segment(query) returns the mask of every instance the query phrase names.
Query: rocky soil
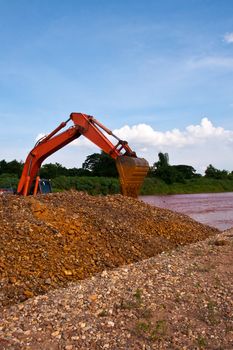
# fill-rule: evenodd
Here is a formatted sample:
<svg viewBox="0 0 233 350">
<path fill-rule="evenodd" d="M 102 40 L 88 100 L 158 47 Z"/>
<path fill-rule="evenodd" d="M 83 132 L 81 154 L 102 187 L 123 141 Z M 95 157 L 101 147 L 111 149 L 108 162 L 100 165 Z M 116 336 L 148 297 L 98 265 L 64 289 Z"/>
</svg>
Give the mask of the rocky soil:
<svg viewBox="0 0 233 350">
<path fill-rule="evenodd" d="M 233 229 L 221 233 L 215 229 L 198 223 L 186 216 L 168 210 L 151 207 L 135 199 L 120 196 L 94 197 L 82 193 L 73 191 L 26 198 L 8 195 L 0 196 L 0 226 L 1 230 L 0 253 L 0 350 L 103 350 L 140 350 L 193 349 L 228 350 L 233 349 Z"/>
<path fill-rule="evenodd" d="M 70 284 L 64 289 L 58 289 L 12 306 L 3 308 L 0 314 L 0 350 L 6 350 L 88 350 L 100 350 L 104 349 L 115 350 L 182 350 L 208 349 L 213 350 L 233 350 L 233 300 L 232 296 L 233 268 L 233 229 L 212 237 L 204 241 L 176 248 L 140 262 L 100 273 L 82 281 Z"/>
<path fill-rule="evenodd" d="M 67 286 L 70 281 L 77 281 L 89 277 L 99 272 L 135 262 L 152 257 L 162 252 L 169 251 L 180 246 L 199 241 L 218 233 L 218 230 L 198 223 L 184 215 L 167 210 L 152 207 L 137 200 L 119 195 L 105 197 L 101 196 L 93 197 L 81 192 L 72 191 L 46 195 L 35 197 L 22 197 L 7 195 L 0 197 L 0 225 L 1 229 L 0 252 L 0 304 L 4 306 L 20 302 L 37 295 L 43 294 L 55 288 Z"/>
</svg>

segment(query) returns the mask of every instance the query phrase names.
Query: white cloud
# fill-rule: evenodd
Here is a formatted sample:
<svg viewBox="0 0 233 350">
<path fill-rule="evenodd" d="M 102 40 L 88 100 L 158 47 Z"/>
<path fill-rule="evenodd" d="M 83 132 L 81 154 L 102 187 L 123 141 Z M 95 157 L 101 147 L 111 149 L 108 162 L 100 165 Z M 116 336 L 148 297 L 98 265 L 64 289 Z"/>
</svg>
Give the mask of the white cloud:
<svg viewBox="0 0 233 350">
<path fill-rule="evenodd" d="M 90 140 L 86 138 L 81 136 L 81 137 L 73 141 L 70 145 L 71 146 L 78 146 L 85 147 L 91 149 L 96 148 L 96 147 Z"/>
<path fill-rule="evenodd" d="M 70 146 L 83 146 L 89 148 L 93 148 L 94 146 L 92 142 L 86 138 L 85 137 L 81 137 L 75 140 L 70 143 Z M 44 133 L 39 133 L 36 137 L 35 142 L 37 142 L 45 137 L 47 135 Z"/>
<path fill-rule="evenodd" d="M 200 125 L 188 125 L 184 131 L 178 129 L 174 129 L 170 131 L 163 132 L 154 130 L 150 125 L 144 124 L 140 124 L 130 127 L 127 125 L 113 132 L 121 138 L 133 143 L 143 145 L 147 148 L 149 145 L 158 146 L 172 146 L 178 148 L 199 143 L 201 142 L 204 143 L 211 139 L 224 141 L 228 140 L 229 142 L 233 142 L 233 131 L 228 131 L 221 127 L 215 127 L 209 119 L 205 117 L 201 120 Z"/>
<path fill-rule="evenodd" d="M 189 125 L 183 130 L 175 129 L 162 132 L 154 129 L 149 125 L 145 124 L 139 124 L 131 127 L 127 125 L 113 132 L 120 137 L 128 141 L 130 146 L 136 151 L 139 157 L 144 157 L 152 164 L 158 159 L 157 155 L 160 151 L 169 153 L 171 164 L 188 164 L 193 166 L 198 171 L 202 173 L 209 163 L 221 169 L 233 170 L 232 160 L 229 156 L 233 151 L 233 131 L 226 130 L 222 127 L 213 125 L 213 124 L 208 118 L 204 117 L 198 125 Z"/>
<path fill-rule="evenodd" d="M 233 43 L 233 32 L 229 33 L 226 33 L 224 36 L 224 41 L 228 43 Z"/>
<path fill-rule="evenodd" d="M 43 133 L 39 133 L 36 137 L 36 141 L 35 139 L 36 142 L 40 140 L 46 136 L 47 135 Z"/>
<path fill-rule="evenodd" d="M 233 69 L 233 58 L 224 56 L 206 56 L 208 57 L 203 57 L 190 59 L 187 63 L 187 67 L 191 69 L 211 68 L 218 68 Z"/>
<path fill-rule="evenodd" d="M 175 129 L 164 131 L 159 131 L 147 124 L 139 124 L 131 126 L 126 125 L 112 132 L 121 139 L 127 141 L 132 149 L 136 152 L 139 157 L 143 157 L 147 159 L 151 165 L 158 159 L 158 152 L 169 152 L 170 164 L 185 164 L 192 165 L 198 172 L 202 172 L 210 163 L 220 169 L 233 170 L 232 157 L 228 156 L 233 153 L 233 131 L 227 130 L 220 126 L 215 126 L 207 117 L 203 117 L 198 125 L 189 125 L 183 130 Z M 47 162 L 58 162 L 68 167 L 80 167 L 88 155 L 95 152 L 100 152 L 99 148 L 83 136 L 69 144 L 73 147 L 65 147 L 63 150 L 55 153 Z M 108 137 L 115 144 L 112 138 Z"/>
</svg>

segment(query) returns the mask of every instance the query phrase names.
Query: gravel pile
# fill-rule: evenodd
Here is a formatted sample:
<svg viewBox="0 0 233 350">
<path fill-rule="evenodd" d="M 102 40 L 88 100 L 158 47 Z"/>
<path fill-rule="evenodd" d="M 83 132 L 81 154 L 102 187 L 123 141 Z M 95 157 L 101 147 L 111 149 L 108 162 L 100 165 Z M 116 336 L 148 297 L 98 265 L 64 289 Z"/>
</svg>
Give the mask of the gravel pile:
<svg viewBox="0 0 233 350">
<path fill-rule="evenodd" d="M 0 252 L 0 303 L 4 306 L 23 301 L 34 296 L 45 293 L 49 290 L 67 286 L 69 282 L 83 279 L 91 276 L 99 272 L 135 262 L 152 257 L 162 252 L 169 251 L 177 247 L 202 240 L 217 233 L 218 230 L 198 223 L 184 215 L 173 212 L 165 209 L 155 208 L 137 200 L 119 195 L 103 197 L 99 196 L 93 197 L 81 192 L 71 191 L 33 197 L 21 197 L 9 195 L 0 197 L 0 223 L 1 231 Z"/>
<path fill-rule="evenodd" d="M 232 294 L 233 272 L 233 229 L 203 241 L 160 254 L 155 257 L 112 270 L 108 270 L 84 280 L 70 284 L 67 288 L 51 291 L 45 295 L 38 296 L 19 304 L 4 308 L 0 314 L 0 350 L 100 350 L 104 349 L 115 350 L 193 350 L 201 349 L 218 350 L 222 349 L 229 350 L 233 349 L 233 301 Z"/>
</svg>

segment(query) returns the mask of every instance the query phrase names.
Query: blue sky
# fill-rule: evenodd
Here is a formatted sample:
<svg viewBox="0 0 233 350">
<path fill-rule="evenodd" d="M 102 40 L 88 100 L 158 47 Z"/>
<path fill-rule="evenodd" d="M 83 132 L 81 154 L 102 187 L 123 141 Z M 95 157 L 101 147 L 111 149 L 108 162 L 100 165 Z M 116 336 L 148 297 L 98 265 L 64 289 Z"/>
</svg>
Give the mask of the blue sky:
<svg viewBox="0 0 233 350">
<path fill-rule="evenodd" d="M 161 151 L 169 153 L 171 163 L 183 163 L 192 165 L 201 171 L 210 163 L 217 167 L 232 170 L 233 128 L 233 2 L 229 0 L 172 0 L 168 1 L 146 0 L 142 1 L 132 0 L 75 0 L 60 1 L 48 0 L 0 0 L 0 159 L 12 160 L 13 159 L 24 160 L 39 134 L 50 132 L 73 111 L 82 112 L 93 115 L 107 126 L 126 138 L 137 152 L 139 156 L 144 156 L 152 163 L 157 160 L 157 153 Z M 80 166 L 87 155 L 98 150 L 84 140 L 79 141 L 46 160 L 57 161 L 69 167 Z"/>
</svg>

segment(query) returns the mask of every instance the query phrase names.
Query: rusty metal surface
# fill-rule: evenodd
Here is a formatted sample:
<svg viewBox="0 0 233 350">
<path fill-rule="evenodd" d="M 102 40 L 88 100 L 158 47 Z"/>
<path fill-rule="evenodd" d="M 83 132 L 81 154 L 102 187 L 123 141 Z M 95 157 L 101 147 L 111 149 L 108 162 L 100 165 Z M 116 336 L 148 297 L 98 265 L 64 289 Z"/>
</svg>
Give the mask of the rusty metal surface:
<svg viewBox="0 0 233 350">
<path fill-rule="evenodd" d="M 120 184 L 121 188 L 121 193 L 125 196 L 132 197 L 136 198 L 138 196 L 140 188 L 149 169 L 149 165 L 147 161 L 143 158 L 138 158 L 125 156 L 121 156 L 116 159 L 116 164 L 119 175 Z"/>
</svg>

